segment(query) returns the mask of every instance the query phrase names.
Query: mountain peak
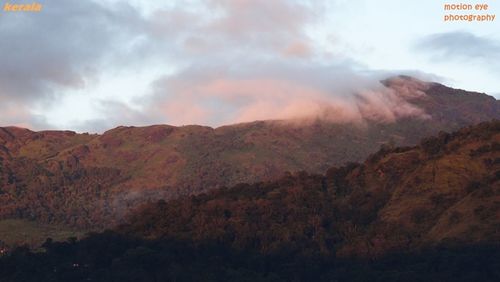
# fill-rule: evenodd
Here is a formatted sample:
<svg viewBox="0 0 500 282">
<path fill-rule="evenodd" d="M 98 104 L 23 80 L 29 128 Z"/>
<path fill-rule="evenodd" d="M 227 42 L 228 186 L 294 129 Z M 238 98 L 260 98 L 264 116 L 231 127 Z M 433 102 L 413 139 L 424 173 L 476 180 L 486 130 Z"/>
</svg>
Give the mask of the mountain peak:
<svg viewBox="0 0 500 282">
<path fill-rule="evenodd" d="M 428 90 L 432 86 L 438 83 L 425 81 L 411 76 L 403 75 L 399 75 L 397 76 L 393 76 L 381 81 L 384 86 L 391 88 L 397 91 L 400 90 L 406 90 L 403 92 L 407 92 L 411 91 L 415 92 L 420 91 L 420 92 Z"/>
</svg>

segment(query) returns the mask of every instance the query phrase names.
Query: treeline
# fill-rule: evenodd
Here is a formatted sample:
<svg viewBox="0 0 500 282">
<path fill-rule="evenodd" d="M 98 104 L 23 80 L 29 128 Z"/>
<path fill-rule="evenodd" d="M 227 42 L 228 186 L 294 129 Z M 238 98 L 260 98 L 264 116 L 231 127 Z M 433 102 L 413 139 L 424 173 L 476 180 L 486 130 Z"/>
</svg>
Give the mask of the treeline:
<svg viewBox="0 0 500 282">
<path fill-rule="evenodd" d="M 0 211 L 0 219 L 9 218 L 18 218 L 35 220 L 43 223 L 60 224 L 85 228 L 99 227 L 113 219 L 113 201 L 111 193 L 106 187 L 123 179 L 119 170 L 108 168 L 88 168 L 76 167 L 68 170 L 66 163 L 57 164 L 50 170 L 26 158 L 20 158 L 10 161 L 0 160 L 4 165 L 0 167 L 0 183 L 0 203 L 2 207 Z"/>
<path fill-rule="evenodd" d="M 455 247 L 440 247 L 425 249 L 412 253 L 392 253 L 373 260 L 335 258 L 334 256 L 294 256 L 285 251 L 266 256 L 257 252 L 235 250 L 223 244 L 210 243 L 193 245 L 187 242 L 167 240 L 155 240 L 149 241 L 130 237 L 111 232 L 92 235 L 82 241 L 54 242 L 48 241 L 44 244 L 45 252 L 34 253 L 25 248 L 18 248 L 8 257 L 0 258 L 0 273 L 1 281 L 9 282 L 20 281 L 103 281 L 111 282 L 138 281 L 281 281 L 415 281 L 500 281 L 500 247 L 497 243 Z"/>
</svg>

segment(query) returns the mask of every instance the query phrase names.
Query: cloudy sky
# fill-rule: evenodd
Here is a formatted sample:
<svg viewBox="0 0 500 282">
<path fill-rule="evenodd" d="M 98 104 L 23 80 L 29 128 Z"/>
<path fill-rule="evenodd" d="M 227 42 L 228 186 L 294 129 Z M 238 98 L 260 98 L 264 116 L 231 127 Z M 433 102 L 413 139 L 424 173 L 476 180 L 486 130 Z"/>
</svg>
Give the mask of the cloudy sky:
<svg viewBox="0 0 500 282">
<path fill-rule="evenodd" d="M 349 103 L 353 93 L 362 93 L 366 96 L 375 95 L 379 80 L 397 74 L 406 74 L 443 83 L 453 87 L 484 92 L 500 98 L 500 22 L 466 23 L 443 22 L 443 0 L 410 1 L 392 0 L 325 0 L 208 0 L 204 1 L 142 0 L 38 0 L 44 6 L 41 13 L 16 13 L 0 11 L 0 125 L 14 125 L 37 129 L 69 129 L 79 131 L 99 132 L 120 125 L 141 125 L 165 123 L 174 125 L 199 124 L 214 126 L 260 119 L 287 118 L 328 104 L 341 105 Z M 489 14 L 497 14 L 500 10 L 498 1 L 482 1 L 490 5 Z"/>
</svg>

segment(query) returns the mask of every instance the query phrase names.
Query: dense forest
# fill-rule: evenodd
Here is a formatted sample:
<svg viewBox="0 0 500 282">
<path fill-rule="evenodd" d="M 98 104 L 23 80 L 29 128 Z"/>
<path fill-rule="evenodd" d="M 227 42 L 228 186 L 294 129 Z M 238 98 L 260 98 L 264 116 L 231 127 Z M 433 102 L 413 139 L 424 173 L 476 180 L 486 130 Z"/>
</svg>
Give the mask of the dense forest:
<svg viewBox="0 0 500 282">
<path fill-rule="evenodd" d="M 363 163 L 330 168 L 325 175 L 302 172 L 288 173 L 279 180 L 252 184 L 241 184 L 199 195 L 146 204 L 133 211 L 126 222 L 112 231 L 90 235 L 79 242 L 74 238 L 66 242 L 47 241 L 42 252 L 33 252 L 26 248 L 18 248 L 0 260 L 0 275 L 6 281 L 279 281 L 499 281 L 500 275 L 500 121 L 494 121 L 425 139 L 417 146 L 400 148 L 385 145 Z"/>
<path fill-rule="evenodd" d="M 376 259 L 355 259 L 337 258 L 331 255 L 311 256 L 292 254 L 286 250 L 268 255 L 253 251 L 238 251 L 223 244 L 207 243 L 194 245 L 188 242 L 165 240 L 143 240 L 129 237 L 112 232 L 91 235 L 82 241 L 54 242 L 47 241 L 44 245 L 45 252 L 32 253 L 27 248 L 17 248 L 11 256 L 0 260 L 0 269 L 1 281 L 117 281 L 274 281 L 437 281 L 498 281 L 500 277 L 500 246 L 496 244 L 484 244 L 461 246 L 442 246 L 411 252 L 390 253 Z"/>
<path fill-rule="evenodd" d="M 384 147 L 362 164 L 352 164 L 328 170 L 324 176 L 302 172 L 287 175 L 276 181 L 237 185 L 230 189 L 222 189 L 198 196 L 185 197 L 168 202 L 161 201 L 143 206 L 131 215 L 128 223 L 118 228 L 120 232 L 145 238 L 208 241 L 225 244 L 240 250 L 255 250 L 268 254 L 284 251 L 306 255 L 324 255 L 376 257 L 389 251 L 411 250 L 443 241 L 467 242 L 500 241 L 500 122 L 492 122 L 459 131 L 452 134 L 442 133 L 436 137 L 424 139 L 419 146 L 402 148 Z"/>
</svg>

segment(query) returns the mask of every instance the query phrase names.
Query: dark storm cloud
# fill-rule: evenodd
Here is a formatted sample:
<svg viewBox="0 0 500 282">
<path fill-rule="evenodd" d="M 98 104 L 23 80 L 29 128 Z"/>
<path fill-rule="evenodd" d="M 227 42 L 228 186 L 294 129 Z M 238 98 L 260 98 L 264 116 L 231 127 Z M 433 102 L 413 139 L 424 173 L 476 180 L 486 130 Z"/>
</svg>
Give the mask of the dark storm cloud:
<svg viewBox="0 0 500 282">
<path fill-rule="evenodd" d="M 487 37 L 482 37 L 468 32 L 456 31 L 457 32 L 440 33 L 427 36 L 418 41 L 415 48 L 430 55 L 432 59 L 441 61 L 456 60 L 467 60 L 487 62 L 500 59 L 500 42 L 494 40 Z"/>
</svg>

